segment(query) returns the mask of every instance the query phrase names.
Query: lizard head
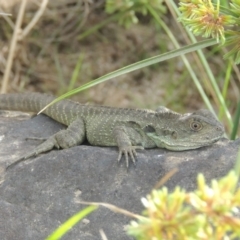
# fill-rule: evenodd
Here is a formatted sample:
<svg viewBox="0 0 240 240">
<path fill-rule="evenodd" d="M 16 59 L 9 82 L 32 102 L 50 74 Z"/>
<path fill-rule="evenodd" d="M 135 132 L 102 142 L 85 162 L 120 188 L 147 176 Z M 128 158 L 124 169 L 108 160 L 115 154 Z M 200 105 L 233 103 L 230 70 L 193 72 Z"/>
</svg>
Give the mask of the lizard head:
<svg viewBox="0 0 240 240">
<path fill-rule="evenodd" d="M 164 124 L 166 126 L 158 126 L 158 123 L 154 126 L 148 125 L 144 130 L 148 137 L 152 139 L 159 148 L 164 148 L 175 151 L 180 151 L 199 148 L 205 146 L 210 145 L 219 140 L 223 136 L 224 132 L 224 127 L 209 110 L 199 110 L 195 112 L 190 114 L 179 115 L 172 113 L 165 113 L 169 115 L 168 121 Z M 163 121 L 163 117 L 160 113 L 156 113 L 157 117 L 162 124 Z"/>
</svg>

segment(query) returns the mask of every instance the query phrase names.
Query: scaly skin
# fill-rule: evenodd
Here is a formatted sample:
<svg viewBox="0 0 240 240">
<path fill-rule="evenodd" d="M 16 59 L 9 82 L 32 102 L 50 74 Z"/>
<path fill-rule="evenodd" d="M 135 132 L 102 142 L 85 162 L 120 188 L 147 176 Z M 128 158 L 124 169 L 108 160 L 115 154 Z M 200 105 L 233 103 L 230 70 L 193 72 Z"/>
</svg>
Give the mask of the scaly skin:
<svg viewBox="0 0 240 240">
<path fill-rule="evenodd" d="M 193 113 L 179 114 L 163 107 L 161 107 L 156 111 L 140 109 L 135 109 L 117 108 L 101 106 L 92 106 L 81 104 L 67 100 L 63 100 L 46 109 L 43 113 L 57 121 L 67 126 L 67 129 L 59 131 L 26 155 L 9 166 L 12 166 L 23 160 L 53 149 L 54 148 L 69 148 L 83 143 L 86 138 L 91 145 L 102 146 L 117 146 L 119 149 L 118 162 L 124 156 L 128 168 L 129 162 L 129 156 L 135 164 L 136 149 L 153 148 L 164 148 L 175 151 L 180 151 L 194 149 L 213 144 L 223 136 L 224 132 L 223 126 L 215 117 L 212 113 L 207 110 L 199 110 Z M 54 97 L 36 93 L 30 93 L 26 94 L 6 94 L 0 95 L 0 109 L 5 110 L 13 110 L 29 112 L 38 112 L 49 103 L 54 100 Z"/>
</svg>

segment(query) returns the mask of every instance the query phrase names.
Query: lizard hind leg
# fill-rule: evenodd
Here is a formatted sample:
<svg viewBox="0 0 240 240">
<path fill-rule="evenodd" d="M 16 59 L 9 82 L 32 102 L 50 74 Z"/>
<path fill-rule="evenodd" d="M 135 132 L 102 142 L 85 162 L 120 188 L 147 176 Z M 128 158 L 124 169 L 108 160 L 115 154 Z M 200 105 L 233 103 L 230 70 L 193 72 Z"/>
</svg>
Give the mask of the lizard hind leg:
<svg viewBox="0 0 240 240">
<path fill-rule="evenodd" d="M 55 134 L 39 145 L 34 149 L 27 154 L 8 166 L 7 166 L 6 170 L 29 158 L 34 157 L 40 154 L 51 150 L 54 148 L 63 148 L 63 149 L 72 147 L 80 144 L 84 141 L 85 137 L 85 130 L 84 123 L 82 119 L 76 119 L 71 123 L 67 129 L 63 130 L 60 131 Z"/>
</svg>

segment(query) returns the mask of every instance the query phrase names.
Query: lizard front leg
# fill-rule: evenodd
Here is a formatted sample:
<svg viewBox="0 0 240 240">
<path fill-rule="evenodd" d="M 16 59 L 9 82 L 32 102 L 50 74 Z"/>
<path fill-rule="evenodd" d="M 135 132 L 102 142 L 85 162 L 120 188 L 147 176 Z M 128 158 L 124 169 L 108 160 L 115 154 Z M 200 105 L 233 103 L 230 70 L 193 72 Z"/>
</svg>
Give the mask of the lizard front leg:
<svg viewBox="0 0 240 240">
<path fill-rule="evenodd" d="M 14 166 L 20 162 L 25 160 L 31 157 L 33 157 L 45 152 L 52 150 L 54 148 L 63 148 L 63 149 L 72 147 L 80 144 L 84 141 L 85 137 L 85 128 L 83 120 L 78 118 L 79 119 L 74 120 L 68 127 L 67 129 L 59 131 L 34 149 L 34 150 L 30 152 L 13 163 L 9 165 L 6 169 L 12 168 Z"/>
<path fill-rule="evenodd" d="M 119 149 L 118 162 L 121 160 L 123 154 L 125 157 L 127 169 L 129 166 L 129 155 L 134 164 L 135 164 L 135 160 L 137 153 L 136 154 L 136 149 L 145 149 L 141 146 L 132 146 L 130 139 L 127 133 L 127 128 L 123 126 L 116 126 L 113 131 L 113 134 L 116 141 L 117 145 Z"/>
</svg>

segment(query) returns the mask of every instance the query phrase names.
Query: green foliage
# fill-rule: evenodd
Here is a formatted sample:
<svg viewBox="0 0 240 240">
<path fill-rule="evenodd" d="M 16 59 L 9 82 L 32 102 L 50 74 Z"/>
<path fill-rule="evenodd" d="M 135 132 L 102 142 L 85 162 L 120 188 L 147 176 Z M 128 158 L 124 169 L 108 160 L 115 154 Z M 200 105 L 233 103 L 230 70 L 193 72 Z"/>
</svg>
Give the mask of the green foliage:
<svg viewBox="0 0 240 240">
<path fill-rule="evenodd" d="M 119 22 L 120 24 L 126 26 L 124 27 L 128 27 L 134 23 L 138 23 L 138 18 L 136 14 L 139 13 L 145 15 L 149 14 L 148 13 L 148 6 L 149 6 L 155 9 L 160 14 L 166 13 L 166 9 L 163 5 L 163 0 L 107 0 L 105 9 L 107 13 L 111 14 L 115 12 L 124 12 L 124 16 L 123 14 L 120 19 L 119 17 Z"/>
<path fill-rule="evenodd" d="M 178 186 L 172 193 L 169 193 L 167 188 L 165 187 L 160 190 L 153 190 L 151 194 L 141 200 L 142 201 L 146 209 L 143 213 L 144 217 L 139 218 L 138 222 L 134 221 L 128 226 L 128 234 L 139 240 L 151 239 L 160 240 L 182 239 L 186 240 L 203 239 L 212 239 L 216 240 L 225 239 L 233 239 L 240 236 L 240 219 L 234 216 L 238 211 L 237 207 L 240 207 L 240 189 L 236 189 L 238 181 L 238 176 L 235 171 L 231 171 L 228 175 L 219 180 L 212 180 L 211 187 L 206 184 L 204 176 L 201 174 L 198 175 L 198 188 L 193 192 L 186 192 Z"/>
</svg>

